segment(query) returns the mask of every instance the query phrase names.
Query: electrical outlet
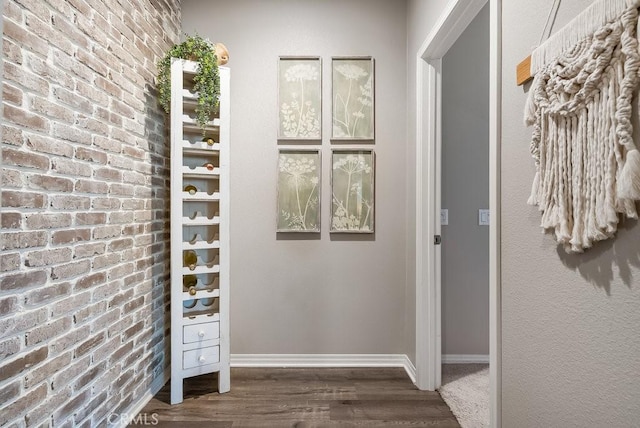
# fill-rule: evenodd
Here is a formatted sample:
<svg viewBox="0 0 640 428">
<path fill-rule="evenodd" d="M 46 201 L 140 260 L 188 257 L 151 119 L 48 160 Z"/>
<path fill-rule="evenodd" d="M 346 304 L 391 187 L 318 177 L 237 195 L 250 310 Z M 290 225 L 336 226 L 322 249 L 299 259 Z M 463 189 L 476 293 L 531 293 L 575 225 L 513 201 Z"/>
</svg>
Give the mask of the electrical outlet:
<svg viewBox="0 0 640 428">
<path fill-rule="evenodd" d="M 440 218 L 441 225 L 448 225 L 448 209 L 441 209 Z"/>
<path fill-rule="evenodd" d="M 490 225 L 490 210 L 486 209 L 479 209 L 478 214 L 478 224 L 481 225 Z"/>
</svg>

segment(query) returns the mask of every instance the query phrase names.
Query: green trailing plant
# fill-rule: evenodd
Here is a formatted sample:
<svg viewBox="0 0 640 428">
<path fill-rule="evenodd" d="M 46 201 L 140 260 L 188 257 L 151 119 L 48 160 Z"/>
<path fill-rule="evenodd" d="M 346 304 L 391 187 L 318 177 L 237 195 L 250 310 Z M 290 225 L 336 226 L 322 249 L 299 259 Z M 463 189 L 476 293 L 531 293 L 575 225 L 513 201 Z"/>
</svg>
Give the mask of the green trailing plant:
<svg viewBox="0 0 640 428">
<path fill-rule="evenodd" d="M 215 50 L 215 46 L 208 40 L 203 38 L 196 34 L 195 36 L 186 35 L 186 39 L 182 43 L 174 45 L 158 63 L 158 74 L 157 81 L 159 96 L 159 103 L 168 114 L 170 112 L 171 90 L 171 58 L 180 58 L 199 62 L 197 73 L 194 77 L 194 85 L 193 90 L 198 94 L 196 110 L 196 121 L 203 131 L 203 135 L 207 123 L 219 105 L 220 83 L 218 68 L 218 61 Z"/>
</svg>

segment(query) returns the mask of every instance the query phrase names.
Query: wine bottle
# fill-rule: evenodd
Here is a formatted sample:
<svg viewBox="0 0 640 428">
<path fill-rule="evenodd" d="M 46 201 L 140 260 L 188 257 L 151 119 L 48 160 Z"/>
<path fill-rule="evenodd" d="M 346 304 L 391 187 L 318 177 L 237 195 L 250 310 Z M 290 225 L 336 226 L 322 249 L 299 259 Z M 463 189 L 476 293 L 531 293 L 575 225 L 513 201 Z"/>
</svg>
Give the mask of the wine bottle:
<svg viewBox="0 0 640 428">
<path fill-rule="evenodd" d="M 214 165 L 211 163 L 206 163 L 203 165 L 207 170 L 212 171 L 214 169 Z"/>
<path fill-rule="evenodd" d="M 208 307 L 212 306 L 214 304 L 215 300 L 215 298 L 204 298 L 206 299 L 201 299 L 201 302 L 203 306 Z"/>
<path fill-rule="evenodd" d="M 196 252 L 192 250 L 187 250 L 189 251 L 185 251 L 183 256 L 184 260 L 184 264 L 191 270 L 195 270 L 197 263 L 197 256 Z"/>
<path fill-rule="evenodd" d="M 216 143 L 214 142 L 213 138 L 207 137 L 202 140 L 208 144 L 206 145 L 212 146 Z"/>
<path fill-rule="evenodd" d="M 183 277 L 183 289 L 184 291 L 188 291 L 191 296 L 192 294 L 192 296 L 196 294 L 197 277 L 194 275 L 187 275 Z"/>
<path fill-rule="evenodd" d="M 197 193 L 197 188 L 193 185 L 187 185 L 186 187 L 185 185 L 184 191 L 188 192 L 191 195 L 195 195 L 196 191 Z"/>
</svg>

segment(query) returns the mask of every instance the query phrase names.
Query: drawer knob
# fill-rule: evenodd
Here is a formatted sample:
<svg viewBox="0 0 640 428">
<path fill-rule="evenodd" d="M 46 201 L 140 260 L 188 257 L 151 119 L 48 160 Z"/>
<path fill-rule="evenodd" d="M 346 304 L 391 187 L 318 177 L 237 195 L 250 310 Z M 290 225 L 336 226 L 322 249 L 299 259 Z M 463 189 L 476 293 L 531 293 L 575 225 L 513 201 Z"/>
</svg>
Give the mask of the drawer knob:
<svg viewBox="0 0 640 428">
<path fill-rule="evenodd" d="M 198 360 L 200 363 L 204 363 L 206 360 L 205 356 L 201 355 L 198 359 Z"/>
<path fill-rule="evenodd" d="M 201 338 L 205 336 L 205 332 L 201 330 L 198 332 L 198 336 Z"/>
</svg>

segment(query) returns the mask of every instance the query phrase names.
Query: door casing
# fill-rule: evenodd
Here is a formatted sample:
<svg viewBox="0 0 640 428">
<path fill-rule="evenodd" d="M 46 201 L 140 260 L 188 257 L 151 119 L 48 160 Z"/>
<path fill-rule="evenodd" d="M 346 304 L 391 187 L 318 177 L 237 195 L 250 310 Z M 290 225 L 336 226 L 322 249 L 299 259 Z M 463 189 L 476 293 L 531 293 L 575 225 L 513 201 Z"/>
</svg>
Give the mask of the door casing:
<svg viewBox="0 0 640 428">
<path fill-rule="evenodd" d="M 490 197 L 489 206 L 491 215 L 489 251 L 490 267 L 490 402 L 491 427 L 501 427 L 501 357 L 500 228 L 500 146 L 501 110 L 501 0 L 451 0 L 430 33 L 424 41 L 416 55 L 417 101 L 416 140 L 416 384 L 420 389 L 434 390 L 441 385 L 441 253 L 439 245 L 434 245 L 434 236 L 440 235 L 441 181 L 441 110 L 442 90 L 441 67 L 443 57 L 486 3 L 490 2 L 490 110 L 489 143 Z"/>
</svg>

